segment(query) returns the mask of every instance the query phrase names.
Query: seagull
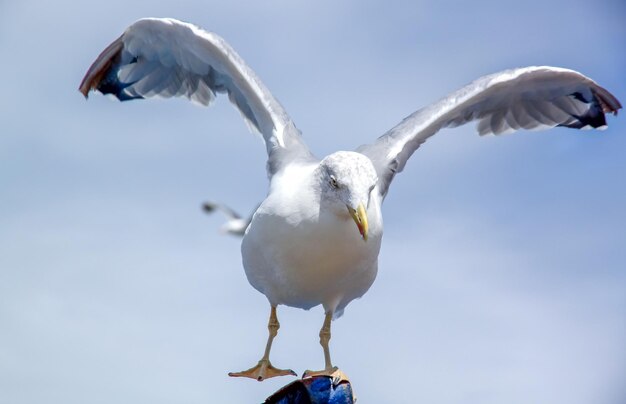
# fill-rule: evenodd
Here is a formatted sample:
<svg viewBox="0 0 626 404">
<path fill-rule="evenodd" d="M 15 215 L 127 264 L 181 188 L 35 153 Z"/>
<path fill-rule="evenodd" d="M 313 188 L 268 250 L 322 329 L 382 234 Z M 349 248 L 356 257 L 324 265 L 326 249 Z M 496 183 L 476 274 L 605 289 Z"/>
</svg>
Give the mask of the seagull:
<svg viewBox="0 0 626 404">
<path fill-rule="evenodd" d="M 215 202 L 207 201 L 202 206 L 204 211 L 209 214 L 217 210 L 221 211 L 227 218 L 229 220 L 221 226 L 220 229 L 221 233 L 230 234 L 239 237 L 243 236 L 248 226 L 252 220 L 252 216 L 255 211 L 246 218 L 242 218 L 237 212 L 227 205 Z"/>
<path fill-rule="evenodd" d="M 338 151 L 318 160 L 306 145 L 300 132 L 283 107 L 240 56 L 219 36 L 191 24 L 168 18 L 146 18 L 133 23 L 96 58 L 78 89 L 86 98 L 91 90 L 113 95 L 121 101 L 148 98 L 184 97 L 206 106 L 219 94 L 226 94 L 251 128 L 261 134 L 267 151 L 268 194 L 255 212 L 242 240 L 242 262 L 249 283 L 267 297 L 270 307 L 269 334 L 263 356 L 253 368 L 228 375 L 259 380 L 282 375 L 296 375 L 292 370 L 275 368 L 270 361 L 270 349 L 280 327 L 276 311 L 279 304 L 308 310 L 322 304 L 325 315 L 319 335 L 326 367 L 319 371 L 306 371 L 304 376 L 333 375 L 339 370 L 332 364 L 330 353 L 331 321 L 341 316 L 348 304 L 366 293 L 376 278 L 383 228 L 381 208 L 395 175 L 403 170 L 408 160 L 423 142 L 443 128 L 456 127 L 475 120 L 479 135 L 497 135 L 522 129 L 535 130 L 559 126 L 579 129 L 606 128 L 605 114 L 616 114 L 622 105 L 611 93 L 586 76 L 569 69 L 545 66 L 515 68 L 482 77 L 430 105 L 416 111 L 378 138 L 351 151 Z"/>
</svg>

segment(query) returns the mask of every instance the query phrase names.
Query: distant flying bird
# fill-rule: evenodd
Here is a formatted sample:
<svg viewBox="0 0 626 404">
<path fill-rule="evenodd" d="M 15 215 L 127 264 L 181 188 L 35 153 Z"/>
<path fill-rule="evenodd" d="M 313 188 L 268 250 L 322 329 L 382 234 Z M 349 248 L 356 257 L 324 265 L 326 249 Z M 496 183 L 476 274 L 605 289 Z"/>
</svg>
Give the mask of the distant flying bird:
<svg viewBox="0 0 626 404">
<path fill-rule="evenodd" d="M 217 210 L 221 211 L 229 220 L 220 227 L 220 231 L 223 233 L 231 234 L 235 236 L 242 237 L 245 233 L 246 230 L 252 219 L 253 214 L 256 209 L 247 218 L 243 218 L 231 208 L 224 204 L 207 201 L 202 205 L 203 209 L 206 213 L 211 213 Z"/>
<path fill-rule="evenodd" d="M 331 320 L 342 315 L 345 307 L 368 290 L 376 278 L 383 227 L 381 206 L 395 175 L 403 170 L 407 161 L 419 146 L 442 128 L 459 126 L 476 120 L 478 134 L 500 134 L 521 129 L 542 129 L 560 126 L 575 128 L 600 128 L 606 126 L 605 113 L 616 114 L 621 105 L 613 95 L 590 79 L 573 70 L 546 66 L 517 68 L 482 77 L 442 99 L 413 113 L 372 143 L 360 146 L 354 151 L 339 151 L 320 159 L 316 158 L 305 144 L 298 129 L 281 105 L 240 57 L 221 37 L 192 25 L 172 19 L 142 19 L 133 24 L 98 56 L 79 86 L 85 97 L 91 89 L 115 95 L 120 100 L 182 96 L 206 106 L 219 93 L 226 93 L 251 127 L 262 134 L 268 154 L 267 168 L 270 184 L 268 195 L 256 211 L 242 242 L 243 267 L 251 285 L 266 296 L 270 304 L 269 336 L 264 354 L 258 364 L 247 370 L 229 375 L 260 379 L 296 373 L 272 367 L 269 358 L 271 346 L 279 326 L 275 308 L 280 304 L 306 309 L 322 304 L 326 316 L 319 335 L 325 358 L 325 368 L 318 372 L 306 371 L 305 375 L 334 375 L 329 348 Z M 229 175 L 229 167 L 215 167 L 221 175 Z M 233 166 L 242 157 L 232 156 Z"/>
</svg>

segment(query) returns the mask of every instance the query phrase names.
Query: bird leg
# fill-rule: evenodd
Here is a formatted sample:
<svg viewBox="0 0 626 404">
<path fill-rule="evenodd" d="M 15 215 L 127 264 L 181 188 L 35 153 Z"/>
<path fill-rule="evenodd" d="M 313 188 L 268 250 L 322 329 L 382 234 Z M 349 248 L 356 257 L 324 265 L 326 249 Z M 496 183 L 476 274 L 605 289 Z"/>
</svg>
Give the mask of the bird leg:
<svg viewBox="0 0 626 404">
<path fill-rule="evenodd" d="M 325 369 L 320 371 L 312 371 L 308 370 L 303 373 L 303 378 L 315 376 L 329 376 L 335 378 L 338 368 L 333 366 L 331 360 L 330 356 L 329 343 L 331 336 L 331 328 L 332 312 L 327 312 L 325 316 L 324 322 L 319 334 L 320 338 L 320 343 L 323 347 L 325 360 Z"/>
<path fill-rule="evenodd" d="M 258 364 L 247 370 L 239 372 L 230 372 L 228 375 L 232 377 L 247 377 L 261 381 L 272 377 L 288 375 L 298 376 L 293 370 L 287 369 L 286 370 L 274 368 L 269 360 L 269 356 L 273 340 L 276 336 L 280 325 L 276 313 L 276 306 L 272 306 L 268 325 L 269 335 L 263 357 L 259 360 Z"/>
</svg>

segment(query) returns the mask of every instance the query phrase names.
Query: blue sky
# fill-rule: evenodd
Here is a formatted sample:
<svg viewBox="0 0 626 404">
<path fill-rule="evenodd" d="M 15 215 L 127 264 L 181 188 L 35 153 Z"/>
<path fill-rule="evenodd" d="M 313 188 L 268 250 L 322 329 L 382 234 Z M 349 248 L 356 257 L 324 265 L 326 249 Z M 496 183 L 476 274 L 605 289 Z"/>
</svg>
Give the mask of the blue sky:
<svg viewBox="0 0 626 404">
<path fill-rule="evenodd" d="M 34 2 L 0 2 L 0 68 L 4 93 L 0 107 L 0 403 L 154 403 L 259 402 L 290 378 L 257 382 L 228 379 L 226 372 L 244 369 L 257 361 L 265 344 L 268 307 L 265 298 L 249 286 L 242 271 L 238 239 L 218 235 L 219 218 L 204 216 L 199 205 L 206 199 L 222 200 L 245 212 L 263 198 L 267 186 L 264 148 L 225 99 L 208 110 L 180 101 L 119 103 L 95 94 L 86 103 L 76 88 L 97 54 L 137 18 L 148 16 L 169 16 L 192 22 L 225 37 L 281 101 L 318 156 L 371 141 L 412 112 L 482 75 L 517 66 L 544 64 L 578 69 L 626 101 L 625 8 L 620 1 L 433 2 L 303 1 L 233 2 L 183 1 Z M 580 132 L 563 129 L 479 138 L 471 125 L 439 133 L 420 148 L 394 183 L 384 206 L 385 230 L 378 280 L 363 299 L 353 302 L 333 325 L 332 358 L 351 378 L 363 403 L 623 403 L 626 398 L 626 198 L 625 119 L 620 114 L 604 132 Z M 323 318 L 320 307 L 308 312 L 280 307 L 281 329 L 271 354 L 274 364 L 300 371 L 324 364 L 317 334 Z"/>
</svg>

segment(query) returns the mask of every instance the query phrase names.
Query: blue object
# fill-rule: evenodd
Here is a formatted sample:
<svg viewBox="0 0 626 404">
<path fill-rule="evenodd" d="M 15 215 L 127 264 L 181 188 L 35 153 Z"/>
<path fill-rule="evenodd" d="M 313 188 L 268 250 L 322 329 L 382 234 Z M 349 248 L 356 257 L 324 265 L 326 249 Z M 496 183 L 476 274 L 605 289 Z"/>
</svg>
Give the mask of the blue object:
<svg viewBox="0 0 626 404">
<path fill-rule="evenodd" d="M 316 376 L 303 379 L 297 380 L 287 385 L 265 400 L 264 404 L 352 404 L 355 402 L 350 382 L 346 380 L 342 380 L 336 385 L 333 384 L 333 379 L 328 376 Z"/>
</svg>

